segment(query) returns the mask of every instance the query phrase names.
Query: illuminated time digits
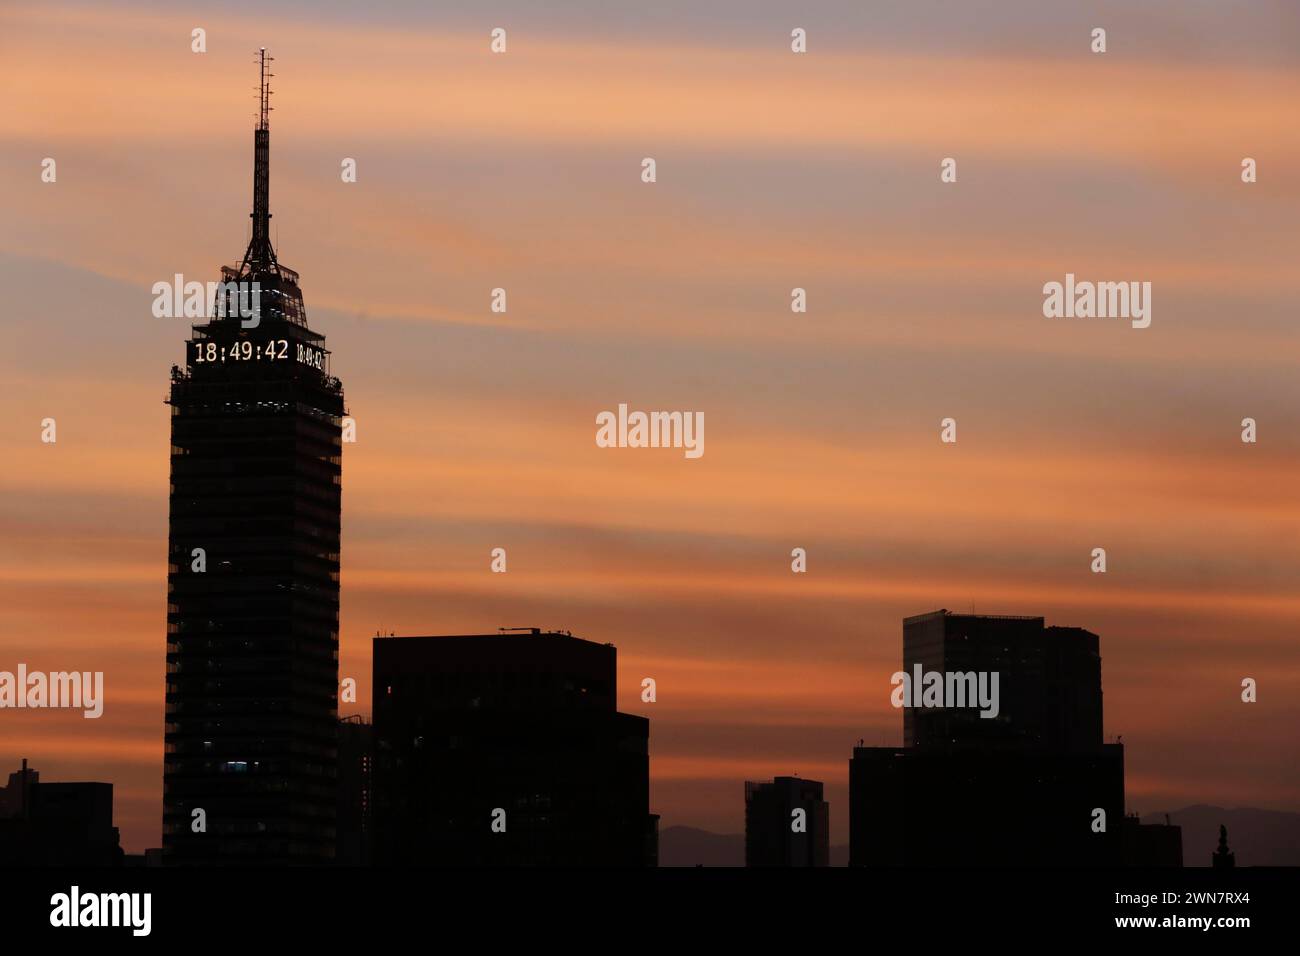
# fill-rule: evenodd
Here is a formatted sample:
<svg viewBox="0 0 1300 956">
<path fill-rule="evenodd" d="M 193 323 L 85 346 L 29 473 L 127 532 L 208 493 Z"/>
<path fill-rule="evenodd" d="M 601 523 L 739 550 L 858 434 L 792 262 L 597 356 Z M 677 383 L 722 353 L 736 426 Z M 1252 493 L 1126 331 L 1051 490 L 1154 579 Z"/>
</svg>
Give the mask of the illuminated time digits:
<svg viewBox="0 0 1300 956">
<path fill-rule="evenodd" d="M 195 364 L 289 360 L 291 356 L 289 339 L 276 339 L 263 342 L 243 340 L 223 345 L 215 342 L 194 341 L 195 350 L 193 360 Z M 292 355 L 297 362 L 323 371 L 325 367 L 325 352 L 320 349 L 294 342 L 296 348 Z"/>
<path fill-rule="evenodd" d="M 283 339 L 259 342 L 244 340 L 223 345 L 215 342 L 195 342 L 194 364 L 265 360 L 270 361 L 289 359 L 289 340 Z"/>
<path fill-rule="evenodd" d="M 324 370 L 324 353 L 322 350 L 300 344 L 297 344 L 297 360 L 314 368 Z"/>
</svg>

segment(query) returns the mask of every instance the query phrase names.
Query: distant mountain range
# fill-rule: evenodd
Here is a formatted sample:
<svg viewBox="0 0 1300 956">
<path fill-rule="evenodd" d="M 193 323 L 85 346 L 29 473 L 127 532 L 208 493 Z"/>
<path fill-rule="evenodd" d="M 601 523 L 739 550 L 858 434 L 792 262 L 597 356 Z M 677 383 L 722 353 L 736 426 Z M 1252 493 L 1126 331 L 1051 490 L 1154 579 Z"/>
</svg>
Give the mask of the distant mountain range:
<svg viewBox="0 0 1300 956">
<path fill-rule="evenodd" d="M 1230 849 L 1235 853 L 1237 866 L 1300 866 L 1300 813 L 1246 808 L 1230 809 L 1199 805 L 1169 812 L 1170 821 L 1182 828 L 1184 866 L 1209 866 L 1218 842 L 1220 824 L 1227 826 Z M 744 865 L 744 837 L 740 834 L 720 834 L 685 826 L 669 826 L 660 832 L 659 852 L 660 866 L 687 866 L 740 867 Z M 847 866 L 848 846 L 832 846 L 831 866 Z M 1164 822 L 1165 813 L 1143 814 L 1142 821 L 1148 823 Z"/>
</svg>

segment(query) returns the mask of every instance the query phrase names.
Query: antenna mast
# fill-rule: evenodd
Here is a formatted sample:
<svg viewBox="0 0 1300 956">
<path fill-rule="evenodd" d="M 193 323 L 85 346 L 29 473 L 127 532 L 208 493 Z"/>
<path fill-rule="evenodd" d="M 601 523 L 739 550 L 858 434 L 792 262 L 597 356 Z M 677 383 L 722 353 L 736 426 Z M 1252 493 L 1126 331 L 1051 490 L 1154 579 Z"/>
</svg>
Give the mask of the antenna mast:
<svg viewBox="0 0 1300 956">
<path fill-rule="evenodd" d="M 260 48 L 259 53 L 260 81 L 259 99 L 260 105 L 260 117 L 258 129 L 263 130 L 269 130 L 269 113 L 272 109 L 269 104 L 269 98 L 271 93 L 269 80 L 275 75 L 268 71 L 268 63 L 275 59 L 267 55 L 266 48 Z"/>
<path fill-rule="evenodd" d="M 271 270 L 276 267 L 276 258 L 270 239 L 269 220 L 271 216 L 269 209 L 269 112 L 273 109 L 270 105 L 270 81 L 274 74 L 269 71 L 269 64 L 275 59 L 267 54 L 266 48 L 261 48 L 258 53 L 259 67 L 259 117 L 255 138 L 254 201 L 251 216 L 253 221 L 252 236 L 241 267 L 241 274 Z"/>
</svg>

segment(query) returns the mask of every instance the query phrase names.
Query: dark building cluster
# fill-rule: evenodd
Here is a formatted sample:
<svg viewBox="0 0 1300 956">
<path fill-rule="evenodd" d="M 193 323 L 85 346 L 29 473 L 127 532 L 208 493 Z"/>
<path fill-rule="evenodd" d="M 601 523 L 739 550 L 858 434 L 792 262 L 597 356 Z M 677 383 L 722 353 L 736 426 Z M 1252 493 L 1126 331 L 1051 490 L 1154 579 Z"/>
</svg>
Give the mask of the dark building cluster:
<svg viewBox="0 0 1300 956">
<path fill-rule="evenodd" d="M 904 707 L 904 747 L 855 747 L 850 764 L 850 863 L 859 866 L 1025 866 L 1182 865 L 1179 828 L 1145 825 L 1125 815 L 1123 744 L 1103 741 L 1099 636 L 1081 628 L 1045 626 L 1043 618 L 963 615 L 941 610 L 903 620 L 903 672 L 998 673 L 999 698 L 996 717 L 985 717 L 977 707 Z"/>
<path fill-rule="evenodd" d="M 616 712 L 616 649 L 556 633 L 376 639 L 374 649 L 373 725 L 355 717 L 338 720 L 338 638 L 342 424 L 346 413 L 341 383 L 332 375 L 323 337 L 309 328 L 297 273 L 279 263 L 269 230 L 269 57 L 261 56 L 261 113 L 254 135 L 252 237 L 240 266 L 223 268 L 223 279 L 241 294 L 192 331 L 185 368 L 173 368 L 163 851 L 168 864 L 563 864 L 654 865 L 658 818 L 649 813 L 648 720 Z M 252 288 L 259 306 L 250 318 L 243 306 Z"/>
<path fill-rule="evenodd" d="M 319 774 L 332 782 L 327 823 L 332 841 L 317 861 L 351 865 L 534 866 L 657 866 L 658 818 L 649 807 L 649 721 L 617 710 L 616 648 L 533 627 L 492 634 L 427 637 L 375 637 L 373 644 L 373 724 L 356 715 L 334 722 L 330 761 Z M 1181 830 L 1171 824 L 1145 824 L 1125 813 L 1123 746 L 1102 740 L 1099 639 L 1079 628 L 1044 627 L 1043 618 L 979 617 L 940 611 L 904 621 L 904 667 L 939 673 L 999 670 L 997 717 L 980 717 L 976 706 L 905 708 L 903 747 L 856 747 L 849 765 L 851 866 L 1182 866 Z M 112 819 L 112 786 L 100 783 L 41 784 L 25 763 L 0 793 L 0 863 L 118 865 L 124 861 Z M 823 867 L 830 862 L 830 811 L 821 782 L 790 775 L 744 785 L 745 865 L 752 867 Z M 234 828 L 222 825 L 193 835 L 212 844 L 201 854 L 168 857 L 165 862 L 278 863 Z M 300 833 L 323 822 L 310 802 L 285 809 L 285 833 Z M 217 775 L 198 801 L 219 809 L 232 792 Z M 1223 830 L 1213 867 L 1235 865 Z M 216 710 L 224 700 L 219 694 L 199 703 Z"/>
</svg>

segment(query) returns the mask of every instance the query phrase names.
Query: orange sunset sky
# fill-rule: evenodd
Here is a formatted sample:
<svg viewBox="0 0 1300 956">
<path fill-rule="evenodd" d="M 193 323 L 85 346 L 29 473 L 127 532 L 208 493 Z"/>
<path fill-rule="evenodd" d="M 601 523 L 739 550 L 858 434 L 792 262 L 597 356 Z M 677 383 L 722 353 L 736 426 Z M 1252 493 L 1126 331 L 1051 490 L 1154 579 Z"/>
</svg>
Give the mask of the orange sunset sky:
<svg viewBox="0 0 1300 956">
<path fill-rule="evenodd" d="M 184 362 L 185 321 L 153 318 L 151 285 L 179 273 L 206 282 L 243 253 L 249 226 L 257 46 L 276 56 L 271 141 L 272 232 L 281 261 L 301 272 L 310 325 L 327 336 L 359 438 L 344 450 L 340 676 L 355 676 L 367 712 L 373 634 L 485 633 L 505 624 L 557 628 L 619 647 L 620 709 L 651 717 L 651 803 L 662 824 L 743 830 L 743 779 L 793 773 L 826 781 L 835 843 L 847 841 L 847 764 L 853 743 L 898 744 L 902 717 L 888 702 L 904 616 L 936 609 L 1034 615 L 1101 634 L 1106 733 L 1125 737 L 1129 809 L 1146 813 L 1200 803 L 1300 810 L 1300 348 L 1296 305 L 1300 290 L 1300 10 L 1286 3 L 771 2 L 183 3 L 9 3 L 0 8 L 0 334 L 0 670 L 104 670 L 107 702 L 97 722 L 70 711 L 0 711 L 0 776 L 28 757 L 46 780 L 110 780 L 128 852 L 160 843 L 170 365 Z M 596 448 L 595 414 L 618 407 L 704 411 L 706 454 Z M 1044 319 L 1042 286 L 1070 272 L 1082 279 L 1152 282 L 1152 322 Z M 1091 27 L 1108 28 L 1108 53 L 1089 52 Z M 508 29 L 508 54 L 488 52 L 494 26 Z M 790 573 L 791 548 L 808 549 L 808 574 Z M 509 573 L 489 573 L 492 548 L 507 548 Z M 1107 548 L 1108 574 L 1089 573 L 1092 548 Z M 808 30 L 808 54 L 790 53 L 790 29 Z M 508 314 L 488 310 L 493 287 L 508 289 Z M 939 182 L 941 158 L 957 158 L 958 182 Z M 1258 704 L 1240 702 L 1242 677 L 1258 680 Z M 808 313 L 790 312 L 791 288 L 807 288 Z M 939 442 L 942 418 L 958 420 L 958 443 Z M 1245 416 L 1258 420 L 1258 444 L 1240 442 Z M 658 182 L 641 183 L 641 158 L 656 158 Z M 1241 182 L 1242 157 L 1258 161 L 1259 182 Z M 639 701 L 644 676 L 658 681 L 658 702 Z M 57 444 L 39 441 L 44 417 L 57 419 Z M 192 28 L 207 29 L 207 53 L 190 52 Z M 357 159 L 358 182 L 340 181 L 343 158 Z M 57 160 L 57 183 L 41 182 L 43 158 Z"/>
</svg>

